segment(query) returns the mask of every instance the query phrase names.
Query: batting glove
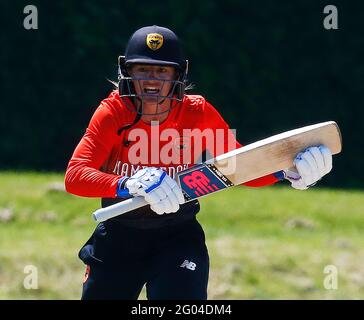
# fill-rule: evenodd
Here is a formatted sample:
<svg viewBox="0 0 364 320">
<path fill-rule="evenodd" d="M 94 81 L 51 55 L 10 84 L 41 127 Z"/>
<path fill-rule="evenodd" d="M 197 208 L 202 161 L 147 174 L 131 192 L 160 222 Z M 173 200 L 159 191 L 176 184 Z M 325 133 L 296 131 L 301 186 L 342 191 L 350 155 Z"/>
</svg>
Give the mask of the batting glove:
<svg viewBox="0 0 364 320">
<path fill-rule="evenodd" d="M 152 167 L 147 167 L 139 171 L 129 178 L 122 178 L 119 182 L 120 187 L 125 186 L 117 192 L 117 196 L 123 196 L 127 193 L 133 196 L 143 196 L 150 205 L 152 210 L 158 214 L 170 213 L 178 211 L 181 203 L 182 205 L 185 201 L 182 192 L 175 181 L 171 178 L 161 169 Z"/>
<path fill-rule="evenodd" d="M 295 167 L 290 169 L 284 170 L 283 171 L 286 179 L 291 182 L 291 186 L 296 189 L 303 190 L 307 189 L 321 179 L 325 175 L 331 171 L 332 167 L 332 154 L 329 148 L 322 145 L 318 147 L 310 147 L 303 152 L 300 152 L 296 157 L 294 162 Z"/>
</svg>

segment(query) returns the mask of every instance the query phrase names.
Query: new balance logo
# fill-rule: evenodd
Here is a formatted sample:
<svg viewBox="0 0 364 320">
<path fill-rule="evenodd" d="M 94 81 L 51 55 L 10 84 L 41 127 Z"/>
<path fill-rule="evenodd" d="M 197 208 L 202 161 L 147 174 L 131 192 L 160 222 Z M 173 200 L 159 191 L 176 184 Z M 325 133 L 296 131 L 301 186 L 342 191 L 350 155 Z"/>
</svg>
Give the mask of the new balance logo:
<svg viewBox="0 0 364 320">
<path fill-rule="evenodd" d="M 193 271 L 196 269 L 196 264 L 193 262 L 187 260 L 183 260 L 185 261 L 179 266 L 182 268 L 186 268 Z"/>
</svg>

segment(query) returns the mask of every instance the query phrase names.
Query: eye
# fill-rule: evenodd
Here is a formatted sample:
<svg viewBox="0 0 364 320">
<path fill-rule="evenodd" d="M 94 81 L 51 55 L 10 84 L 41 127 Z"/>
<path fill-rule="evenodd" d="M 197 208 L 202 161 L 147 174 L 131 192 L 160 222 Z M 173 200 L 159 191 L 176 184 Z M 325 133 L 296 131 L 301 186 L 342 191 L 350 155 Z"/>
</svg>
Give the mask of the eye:
<svg viewBox="0 0 364 320">
<path fill-rule="evenodd" d="M 159 67 L 159 72 L 162 73 L 166 73 L 167 71 L 167 69 L 163 67 L 161 67 L 160 69 Z"/>
</svg>

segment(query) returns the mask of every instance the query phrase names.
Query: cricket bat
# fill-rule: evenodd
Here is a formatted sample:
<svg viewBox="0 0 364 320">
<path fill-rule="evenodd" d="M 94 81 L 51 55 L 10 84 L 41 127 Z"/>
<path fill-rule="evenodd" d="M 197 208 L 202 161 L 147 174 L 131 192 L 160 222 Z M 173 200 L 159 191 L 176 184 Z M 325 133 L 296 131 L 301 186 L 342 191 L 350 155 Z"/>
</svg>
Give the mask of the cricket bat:
<svg viewBox="0 0 364 320">
<path fill-rule="evenodd" d="M 250 144 L 240 148 L 218 156 L 203 163 L 195 165 L 183 171 L 176 173 L 175 178 L 183 193 L 186 202 L 226 189 L 293 166 L 293 161 L 297 154 L 309 147 L 314 146 L 324 145 L 330 149 L 333 155 L 341 152 L 342 146 L 340 129 L 335 121 L 328 121 L 284 132 Z M 144 206 L 149 205 L 142 197 L 135 197 L 107 207 L 99 209 L 92 214 L 95 221 L 100 222 Z"/>
</svg>

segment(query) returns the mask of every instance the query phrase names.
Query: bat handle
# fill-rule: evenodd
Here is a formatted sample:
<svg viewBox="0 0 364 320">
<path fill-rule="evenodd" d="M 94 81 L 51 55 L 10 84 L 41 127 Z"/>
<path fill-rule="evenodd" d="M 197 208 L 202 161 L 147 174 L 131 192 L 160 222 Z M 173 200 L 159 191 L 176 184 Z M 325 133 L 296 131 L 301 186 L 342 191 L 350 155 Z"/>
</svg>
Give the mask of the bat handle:
<svg viewBox="0 0 364 320">
<path fill-rule="evenodd" d="M 94 212 L 93 212 L 92 216 L 95 221 L 100 222 L 107 220 L 114 217 L 139 208 L 149 204 L 143 199 L 145 198 L 142 197 L 135 197 L 131 198 L 107 207 L 99 209 Z"/>
</svg>

